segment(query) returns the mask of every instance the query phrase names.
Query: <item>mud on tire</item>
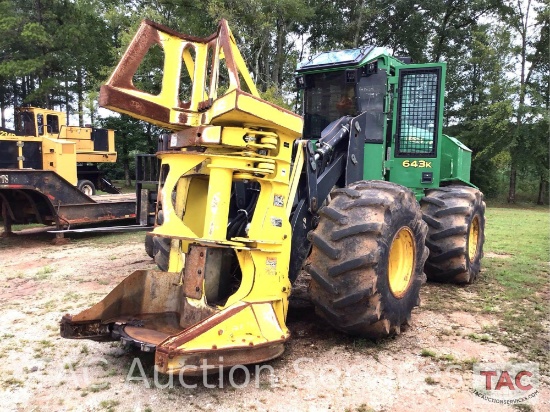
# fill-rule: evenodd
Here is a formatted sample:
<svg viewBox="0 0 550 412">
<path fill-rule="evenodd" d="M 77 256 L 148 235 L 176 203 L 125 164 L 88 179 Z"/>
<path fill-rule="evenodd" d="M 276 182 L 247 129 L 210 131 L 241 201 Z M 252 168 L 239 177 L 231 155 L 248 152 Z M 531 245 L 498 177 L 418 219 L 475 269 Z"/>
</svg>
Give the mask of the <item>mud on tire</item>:
<svg viewBox="0 0 550 412">
<path fill-rule="evenodd" d="M 312 243 L 312 252 L 306 263 L 305 269 L 311 276 L 309 292 L 318 314 L 324 318 L 335 328 L 347 333 L 376 339 L 398 333 L 402 325 L 409 322 L 413 307 L 419 304 L 419 290 L 425 279 L 423 269 L 428 253 L 425 243 L 427 227 L 422 218 L 420 208 L 412 191 L 397 184 L 381 181 L 360 181 L 342 189 L 336 189 L 331 193 L 332 199 L 329 205 L 321 209 L 319 225 L 309 236 Z M 410 243 L 412 248 L 409 252 L 410 267 L 408 280 L 398 295 L 390 288 L 389 269 L 390 251 L 398 236 L 402 232 L 410 233 Z"/>
<path fill-rule="evenodd" d="M 425 197 L 420 202 L 424 218 L 429 228 L 426 243 L 430 251 L 428 259 L 425 265 L 425 271 L 428 279 L 441 282 L 472 283 L 478 276 L 480 269 L 480 263 L 483 253 L 485 218 L 485 204 L 482 193 L 476 188 L 455 185 L 428 191 Z"/>
<path fill-rule="evenodd" d="M 151 236 L 146 235 L 145 238 L 144 244 L 145 250 L 147 254 L 149 257 L 154 258 L 154 238 Z"/>
<path fill-rule="evenodd" d="M 145 248 L 148 255 L 153 258 L 158 268 L 162 271 L 168 271 L 171 245 L 171 239 L 163 237 L 155 236 L 150 236 L 146 235 L 145 244 Z M 157 223 L 158 225 L 162 225 L 164 221 L 163 211 L 159 210 L 156 217 Z"/>
<path fill-rule="evenodd" d="M 155 236 L 153 239 L 153 258 L 158 267 L 162 271 L 168 271 L 169 263 L 169 259 L 171 244 L 171 239 L 162 237 Z"/>
</svg>

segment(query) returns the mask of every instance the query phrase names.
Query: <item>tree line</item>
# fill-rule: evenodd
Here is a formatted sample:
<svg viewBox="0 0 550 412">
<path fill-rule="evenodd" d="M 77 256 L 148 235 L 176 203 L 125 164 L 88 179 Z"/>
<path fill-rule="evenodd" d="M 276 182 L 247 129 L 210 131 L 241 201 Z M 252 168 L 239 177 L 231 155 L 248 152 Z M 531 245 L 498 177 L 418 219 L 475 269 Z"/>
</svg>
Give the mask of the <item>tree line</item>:
<svg viewBox="0 0 550 412">
<path fill-rule="evenodd" d="M 320 51 L 369 45 L 386 46 L 396 55 L 409 56 L 416 62 L 448 62 L 446 94 L 445 133 L 458 137 L 473 150 L 472 180 L 489 196 L 500 196 L 514 203 L 517 197 L 526 194 L 539 203 L 546 202 L 548 193 L 549 153 L 550 69 L 550 7 L 546 1 L 525 0 L 201 0 L 0 0 L 0 107 L 2 127 L 6 127 L 6 109 L 27 104 L 61 110 L 78 118 L 81 125 L 85 122 L 117 128 L 117 147 L 126 178 L 130 177 L 131 156 L 135 151 L 154 153 L 159 129 L 125 116 L 99 119 L 97 101 L 99 87 L 109 76 L 128 44 L 142 19 L 147 18 L 184 33 L 205 36 L 215 32 L 219 18 L 227 19 L 258 88 L 265 98 L 288 108 L 294 108 L 294 71 L 298 62 Z M 136 78 L 144 89 L 158 89 L 158 59 L 153 56 L 140 67 Z"/>
</svg>

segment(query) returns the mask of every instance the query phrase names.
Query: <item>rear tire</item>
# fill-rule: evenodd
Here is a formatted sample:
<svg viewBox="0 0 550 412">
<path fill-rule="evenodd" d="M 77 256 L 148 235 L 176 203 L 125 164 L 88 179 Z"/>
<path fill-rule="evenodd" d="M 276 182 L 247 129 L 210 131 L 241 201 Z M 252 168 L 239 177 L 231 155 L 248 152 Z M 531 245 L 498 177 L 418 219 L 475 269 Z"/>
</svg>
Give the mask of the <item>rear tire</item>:
<svg viewBox="0 0 550 412">
<path fill-rule="evenodd" d="M 425 197 L 420 202 L 424 219 L 428 225 L 428 235 L 426 242 L 430 253 L 424 269 L 429 280 L 442 282 L 465 283 L 473 283 L 478 276 L 483 255 L 485 219 L 485 205 L 482 192 L 475 188 L 464 186 L 450 186 L 428 191 Z"/>
<path fill-rule="evenodd" d="M 321 209 L 319 226 L 309 234 L 312 244 L 312 251 L 304 269 L 311 275 L 309 292 L 318 314 L 328 321 L 333 327 L 346 333 L 378 339 L 400 332 L 401 325 L 409 323 L 413 307 L 419 304 L 419 290 L 425 279 L 423 268 L 428 252 L 425 243 L 427 227 L 423 221 L 420 208 L 412 191 L 397 184 L 381 181 L 359 181 L 343 189 L 332 190 L 330 204 Z"/>
<path fill-rule="evenodd" d="M 86 195 L 88 196 L 92 196 L 96 194 L 96 190 L 95 186 L 91 181 L 83 179 L 84 180 L 79 180 L 77 184 L 77 188 Z"/>
</svg>

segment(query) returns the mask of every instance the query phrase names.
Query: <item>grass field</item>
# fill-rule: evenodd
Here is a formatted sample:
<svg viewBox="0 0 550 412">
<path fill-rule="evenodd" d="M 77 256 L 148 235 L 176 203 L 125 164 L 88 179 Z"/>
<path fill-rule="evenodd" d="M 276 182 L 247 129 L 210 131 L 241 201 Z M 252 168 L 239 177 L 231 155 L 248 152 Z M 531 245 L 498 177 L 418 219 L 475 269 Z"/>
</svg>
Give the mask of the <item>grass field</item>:
<svg viewBox="0 0 550 412">
<path fill-rule="evenodd" d="M 485 334 L 477 337 L 482 340 L 487 339 L 502 343 L 521 355 L 523 360 L 539 362 L 544 373 L 550 374 L 550 320 L 550 309 L 548 303 L 550 296 L 550 213 L 547 207 L 518 208 L 502 207 L 488 207 L 486 214 L 487 219 L 486 228 L 485 256 L 482 262 L 482 273 L 475 284 L 464 287 L 453 285 L 431 283 L 427 286 L 435 291 L 429 295 L 437 297 L 424 307 L 429 310 L 444 311 L 464 310 L 495 316 L 499 321 L 498 325 L 485 330 Z M 143 234 L 127 233 L 117 234 L 72 235 L 74 242 L 82 244 L 115 245 L 127 242 Z M 14 230 L 25 228 L 29 225 L 19 225 Z"/>
<path fill-rule="evenodd" d="M 549 307 L 550 289 L 549 285 L 550 263 L 550 214 L 548 208 L 538 208 L 520 209 L 505 207 L 487 207 L 486 238 L 484 250 L 485 256 L 482 262 L 482 271 L 476 284 L 461 288 L 451 285 L 429 285 L 437 289 L 438 298 L 430 303 L 430 310 L 463 310 L 488 314 L 496 316 L 499 321 L 498 325 L 484 330 L 486 334 L 476 337 L 503 343 L 522 356 L 519 360 L 539 362 L 543 373 L 548 375 L 550 371 Z"/>
<path fill-rule="evenodd" d="M 549 278 L 550 270 L 550 215 L 547 208 L 525 209 L 489 208 L 487 212 L 486 242 L 483 277 L 477 286 L 479 295 L 482 301 L 481 311 L 497 314 L 501 320 L 500 330 L 493 333 L 496 339 L 522 353 L 527 360 L 539 362 L 548 374 L 550 345 L 548 325 L 550 312 L 548 302 L 550 295 Z"/>
<path fill-rule="evenodd" d="M 376 342 L 342 335 L 309 312 L 311 306 L 295 306 L 290 310 L 288 323 L 292 336 L 282 357 L 272 362 L 277 386 L 273 386 L 268 373 L 263 375 L 261 385 L 240 390 L 203 387 L 198 377 L 199 389 L 184 388 L 149 389 L 125 380 L 137 353 L 126 351 L 115 342 L 110 344 L 60 339 L 59 320 L 66 313 L 76 313 L 98 302 L 133 270 L 151 269 L 156 266 L 145 254 L 143 244 L 144 232 L 106 234 L 70 234 L 71 242 L 63 246 L 51 245 L 52 235 L 46 233 L 0 238 L 0 252 L 4 253 L 0 273 L 0 312 L 4 328 L 0 328 L 0 400 L 5 410 L 37 410 L 45 405 L 55 405 L 64 410 L 169 410 L 178 405 L 207 410 L 304 410 L 309 406 L 324 410 L 377 411 L 403 410 L 403 398 L 411 411 L 439 410 L 462 411 L 472 402 L 471 384 L 473 364 L 480 362 L 530 361 L 539 363 L 544 385 L 540 386 L 540 408 L 522 404 L 515 408 L 524 411 L 547 410 L 542 406 L 550 404 L 549 317 L 549 234 L 550 216 L 548 208 L 528 208 L 488 207 L 487 212 L 485 255 L 479 280 L 472 285 L 460 286 L 429 282 L 421 289 L 422 303 L 414 312 L 412 324 L 400 336 Z M 139 354 L 150 382 L 154 379 L 153 359 Z M 492 403 L 478 410 L 495 410 Z M 219 381 L 214 376 L 209 382 L 214 384 Z M 306 297 L 307 285 L 305 281 L 303 292 Z M 279 407 L 282 397 L 286 406 Z"/>
</svg>

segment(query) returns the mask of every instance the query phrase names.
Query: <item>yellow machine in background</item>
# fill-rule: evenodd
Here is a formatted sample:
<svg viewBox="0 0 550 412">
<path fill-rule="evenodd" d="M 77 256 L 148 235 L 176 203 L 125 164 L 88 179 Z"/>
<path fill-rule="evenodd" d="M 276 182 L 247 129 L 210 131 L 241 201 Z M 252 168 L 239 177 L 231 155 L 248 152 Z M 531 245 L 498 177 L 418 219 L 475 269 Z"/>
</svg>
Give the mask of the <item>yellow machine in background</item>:
<svg viewBox="0 0 550 412">
<path fill-rule="evenodd" d="M 122 194 L 102 173 L 98 168 L 98 163 L 115 162 L 117 157 L 114 139 L 114 131 L 100 128 L 67 126 L 65 113 L 32 107 L 22 107 L 15 110 L 15 130 L 0 129 L 0 200 L 1 220 L 4 228 L 2 236 L 12 236 L 12 225 L 35 223 L 46 225 L 55 225 L 58 231 L 65 231 L 74 226 L 133 220 L 138 216 L 146 216 L 148 212 L 147 206 L 136 211 L 137 201 L 136 194 Z M 96 189 L 115 195 L 96 195 Z"/>
<path fill-rule="evenodd" d="M 95 194 L 96 188 L 112 193 L 119 193 L 108 181 L 102 178 L 97 167 L 98 163 L 115 162 L 117 157 L 115 149 L 114 134 L 113 130 L 90 127 L 82 127 L 68 126 L 65 113 L 57 111 L 32 107 L 20 107 L 15 109 L 15 130 L 9 130 L 1 129 L 0 134 L 0 169 L 28 169 L 52 171 L 88 195 Z"/>
</svg>

